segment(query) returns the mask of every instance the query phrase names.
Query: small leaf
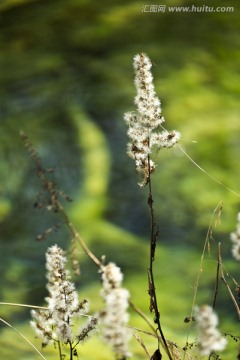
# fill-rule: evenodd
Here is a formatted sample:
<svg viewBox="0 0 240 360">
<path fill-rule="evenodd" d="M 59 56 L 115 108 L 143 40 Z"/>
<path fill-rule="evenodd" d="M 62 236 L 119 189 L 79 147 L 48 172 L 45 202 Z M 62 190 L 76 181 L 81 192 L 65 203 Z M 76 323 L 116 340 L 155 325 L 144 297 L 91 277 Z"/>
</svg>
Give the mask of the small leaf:
<svg viewBox="0 0 240 360">
<path fill-rule="evenodd" d="M 151 359 L 149 360 L 161 360 L 162 358 L 162 356 L 159 349 L 157 349 L 151 357 Z"/>
</svg>

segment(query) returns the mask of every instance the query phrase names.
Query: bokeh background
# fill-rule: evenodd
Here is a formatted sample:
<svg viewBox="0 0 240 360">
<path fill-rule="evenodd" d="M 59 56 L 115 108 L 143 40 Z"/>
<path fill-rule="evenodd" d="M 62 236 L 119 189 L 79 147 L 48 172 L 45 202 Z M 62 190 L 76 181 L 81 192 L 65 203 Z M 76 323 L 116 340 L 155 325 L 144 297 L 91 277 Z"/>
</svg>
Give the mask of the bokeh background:
<svg viewBox="0 0 240 360">
<path fill-rule="evenodd" d="M 68 250 L 71 238 L 64 226 L 53 232 L 43 241 L 36 241 L 37 236 L 61 221 L 57 215 L 43 209 L 34 208 L 35 202 L 44 200 L 44 192 L 35 171 L 33 162 L 27 153 L 19 134 L 21 130 L 27 134 L 41 158 L 44 167 L 55 169 L 50 178 L 74 201 L 65 203 L 67 213 L 93 252 L 98 256 L 106 255 L 107 261 L 115 261 L 125 273 L 125 286 L 131 290 L 132 301 L 148 315 L 147 279 L 149 219 L 146 190 L 139 188 L 133 161 L 126 156 L 126 125 L 123 120 L 124 112 L 134 110 L 133 56 L 141 51 L 147 53 L 153 62 L 154 83 L 162 105 L 166 128 L 179 130 L 182 135 L 180 145 L 192 159 L 209 174 L 225 185 L 220 186 L 190 161 L 179 148 L 162 151 L 156 155 L 157 169 L 153 180 L 156 217 L 160 231 L 156 261 L 157 290 L 163 325 L 167 338 L 184 347 L 187 330 L 184 318 L 190 315 L 194 283 L 197 275 L 204 242 L 214 209 L 223 201 L 221 224 L 214 230 L 211 242 L 211 254 L 206 256 L 197 299 L 197 304 L 212 303 L 214 290 L 216 266 L 216 244 L 221 241 L 224 263 L 232 275 L 239 279 L 239 265 L 232 259 L 229 235 L 236 228 L 236 217 L 240 207 L 240 196 L 228 191 L 227 187 L 240 194 L 239 140 L 240 130 L 239 110 L 240 80 L 240 39 L 239 4 L 231 0 L 213 0 L 201 1 L 173 0 L 158 2 L 145 1 L 41 0 L 2 0 L 0 4 L 0 246 L 1 267 L 0 301 L 7 302 L 42 305 L 45 297 L 45 250 L 56 242 Z M 76 280 L 80 295 L 92 299 L 92 312 L 102 305 L 99 297 L 99 275 L 96 268 L 79 248 L 81 275 Z M 37 359 L 38 355 L 10 329 L 0 324 L 0 359 Z M 225 290 L 221 284 L 217 305 L 222 330 L 239 336 L 236 312 Z M 29 309 L 0 305 L 1 317 L 10 323 L 41 348 L 29 327 Z M 157 5 L 173 6 L 234 6 L 234 12 L 177 12 L 143 12 L 143 5 Z M 86 359 L 111 359 L 113 354 L 99 341 L 95 340 L 79 349 L 79 354 Z M 229 346 L 224 355 L 224 359 L 232 359 L 237 357 L 237 345 L 229 336 Z M 147 358 L 140 345 L 134 340 L 131 345 L 137 359 Z M 133 313 L 130 324 L 148 330 L 143 320 Z M 156 342 L 147 335 L 144 339 L 150 352 L 155 350 Z M 48 359 L 55 359 L 54 350 L 43 350 Z"/>
</svg>

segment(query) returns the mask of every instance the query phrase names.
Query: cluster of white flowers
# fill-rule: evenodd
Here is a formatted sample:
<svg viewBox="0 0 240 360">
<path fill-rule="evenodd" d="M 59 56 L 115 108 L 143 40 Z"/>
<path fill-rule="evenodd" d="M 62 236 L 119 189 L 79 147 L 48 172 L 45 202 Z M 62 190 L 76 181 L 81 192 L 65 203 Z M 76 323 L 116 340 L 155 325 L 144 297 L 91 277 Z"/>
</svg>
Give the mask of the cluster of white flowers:
<svg viewBox="0 0 240 360">
<path fill-rule="evenodd" d="M 150 174 L 154 172 L 155 168 L 155 163 L 148 158 L 154 145 L 159 149 L 165 147 L 167 148 L 172 147 L 180 138 L 180 133 L 176 131 L 169 132 L 165 130 L 161 132 L 158 131 L 164 121 L 161 111 L 160 101 L 156 95 L 154 88 L 152 75 L 150 70 L 152 65 L 150 60 L 146 54 L 142 53 L 137 55 L 134 57 L 135 83 L 137 94 L 135 98 L 135 103 L 137 107 L 137 113 L 131 112 L 125 114 L 124 118 L 129 127 L 128 131 L 128 135 L 130 139 L 127 152 L 129 156 L 135 160 L 136 170 L 143 175 L 142 182 L 138 185 L 143 186 L 148 183 Z"/>
<path fill-rule="evenodd" d="M 83 341 L 88 335 L 96 329 L 97 322 L 95 317 L 90 317 L 90 321 L 76 333 L 73 332 L 74 318 L 82 315 L 88 312 L 89 305 L 87 299 L 79 302 L 77 293 L 74 285 L 70 280 L 70 274 L 65 268 L 66 259 L 63 250 L 56 245 L 49 248 L 46 254 L 46 258 L 47 280 L 48 278 L 47 288 L 50 295 L 46 298 L 48 310 L 38 310 L 40 311 L 31 310 L 32 318 L 31 325 L 35 331 L 37 336 L 42 339 L 42 344 L 45 346 L 54 341 L 59 341 L 66 344 Z"/>
<path fill-rule="evenodd" d="M 101 293 L 105 303 L 105 309 L 101 314 L 103 329 L 103 336 L 106 342 L 110 344 L 116 354 L 118 359 L 125 359 L 130 355 L 128 351 L 128 344 L 131 334 L 129 330 L 126 326 L 130 316 L 127 314 L 129 294 L 128 290 L 121 287 L 123 275 L 119 267 L 117 267 L 114 263 L 110 263 L 101 269 L 102 271 L 102 277 L 103 287 Z"/>
<path fill-rule="evenodd" d="M 194 317 L 196 321 L 197 326 L 198 336 L 197 340 L 199 351 L 202 356 L 208 356 L 214 351 L 221 351 L 225 349 L 227 343 L 227 339 L 221 335 L 218 329 L 216 328 L 218 324 L 218 318 L 216 314 L 211 307 L 207 305 L 203 305 L 202 307 L 196 307 L 194 313 Z"/>
<path fill-rule="evenodd" d="M 232 249 L 232 254 L 235 259 L 239 261 L 240 261 L 240 213 L 238 213 L 237 220 L 237 226 L 236 231 L 230 234 L 230 238 L 233 244 Z"/>
</svg>

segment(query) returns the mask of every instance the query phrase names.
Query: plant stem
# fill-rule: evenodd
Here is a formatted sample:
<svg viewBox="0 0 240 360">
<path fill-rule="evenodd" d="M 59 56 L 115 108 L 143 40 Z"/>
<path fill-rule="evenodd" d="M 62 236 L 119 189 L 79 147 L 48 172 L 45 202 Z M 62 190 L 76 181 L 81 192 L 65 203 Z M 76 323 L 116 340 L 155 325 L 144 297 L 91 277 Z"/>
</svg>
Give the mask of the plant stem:
<svg viewBox="0 0 240 360">
<path fill-rule="evenodd" d="M 150 157 L 148 154 L 148 187 L 149 191 L 148 198 L 148 204 L 150 209 L 151 227 L 150 250 L 150 254 L 148 274 L 148 287 L 149 285 L 148 291 L 150 298 L 150 311 L 154 313 L 154 321 L 157 325 L 157 329 L 159 332 L 162 340 L 169 359 L 172 360 L 172 357 L 162 330 L 160 320 L 160 313 L 158 308 L 156 291 L 155 286 L 154 274 L 153 265 L 155 254 L 156 245 L 156 241 L 158 236 L 158 230 L 156 230 L 156 224 L 154 218 L 153 198 L 152 193 L 151 177 L 150 162 Z M 159 348 L 159 341 L 158 346 Z"/>
<path fill-rule="evenodd" d="M 1 322 L 8 326 L 9 327 L 13 330 L 29 344 L 36 352 L 42 359 L 46 360 L 46 359 L 32 343 L 21 333 L 9 323 L 3 319 L 1 318 L 0 317 L 0 322 Z"/>
<path fill-rule="evenodd" d="M 60 341 L 57 341 L 58 346 L 59 356 L 60 360 L 62 360 L 62 353 Z"/>
<path fill-rule="evenodd" d="M 73 348 L 72 343 L 73 342 L 69 341 L 70 353 L 70 360 L 74 359 L 73 358 Z"/>
<path fill-rule="evenodd" d="M 232 300 L 237 312 L 239 318 L 240 320 L 240 310 L 237 302 L 227 282 L 225 277 L 222 263 L 221 254 L 221 245 L 219 242 L 219 257 L 220 269 L 221 279 L 225 285 L 227 289 Z"/>
<path fill-rule="evenodd" d="M 220 243 L 218 246 L 218 258 L 217 267 L 216 276 L 215 285 L 214 296 L 212 308 L 215 309 L 217 297 L 219 284 L 219 279 L 220 263 Z"/>
</svg>

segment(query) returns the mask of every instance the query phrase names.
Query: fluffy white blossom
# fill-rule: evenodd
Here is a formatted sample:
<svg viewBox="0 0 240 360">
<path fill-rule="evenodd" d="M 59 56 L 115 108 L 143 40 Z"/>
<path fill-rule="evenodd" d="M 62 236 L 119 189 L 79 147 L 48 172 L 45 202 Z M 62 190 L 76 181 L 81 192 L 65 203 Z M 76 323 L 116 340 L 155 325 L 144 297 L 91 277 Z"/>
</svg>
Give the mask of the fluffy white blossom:
<svg viewBox="0 0 240 360">
<path fill-rule="evenodd" d="M 121 286 L 123 278 L 123 275 L 120 268 L 114 263 L 109 263 L 106 267 L 105 265 L 102 272 L 102 276 L 103 288 L 104 293 L 109 293 L 112 289 L 117 288 L 118 288 Z"/>
<path fill-rule="evenodd" d="M 129 156 L 135 160 L 136 170 L 141 173 L 143 177 L 139 185 L 143 186 L 148 183 L 150 174 L 154 173 L 155 167 L 155 162 L 149 160 L 149 156 L 152 150 L 153 146 L 155 146 L 159 149 L 172 147 L 180 138 L 180 133 L 174 130 L 174 131 L 169 132 L 165 130 L 158 132 L 164 120 L 164 119 L 161 113 L 161 105 L 160 101 L 156 95 L 153 83 L 153 78 L 150 70 L 152 65 L 150 60 L 146 54 L 142 53 L 137 55 L 134 57 L 135 83 L 137 94 L 135 98 L 135 103 L 137 107 L 137 113 L 131 112 L 125 114 L 124 118 L 129 127 L 128 134 L 130 141 L 127 146 L 127 152 Z"/>
<path fill-rule="evenodd" d="M 236 231 L 230 234 L 230 238 L 233 244 L 232 247 L 232 254 L 235 259 L 239 261 L 240 261 L 240 213 L 238 213 L 237 220 L 237 224 Z"/>
<path fill-rule="evenodd" d="M 42 342 L 42 346 L 44 347 L 51 344 L 53 341 L 57 341 L 57 337 L 56 333 L 53 329 L 54 322 L 48 310 L 41 310 L 35 311 L 37 310 L 32 310 L 31 313 L 33 320 L 29 322 L 34 331 L 36 335 Z"/>
<path fill-rule="evenodd" d="M 196 307 L 194 313 L 194 317 L 196 321 L 197 330 L 198 334 L 197 340 L 199 351 L 202 356 L 208 356 L 214 351 L 221 351 L 225 349 L 227 342 L 227 338 L 223 337 L 217 328 L 218 322 L 218 318 L 216 314 L 211 307 L 207 305 L 203 305 L 202 307 Z"/>
<path fill-rule="evenodd" d="M 50 295 L 46 298 L 48 310 L 40 310 L 38 311 L 32 310 L 31 314 L 32 314 L 33 321 L 31 321 L 31 325 L 35 331 L 37 336 L 42 340 L 42 345 L 47 345 L 54 341 L 59 341 L 66 344 L 69 343 L 79 342 L 85 339 L 84 338 L 82 330 L 76 333 L 73 326 L 75 318 L 88 312 L 89 305 L 86 299 L 80 302 L 74 285 L 70 280 L 70 274 L 65 268 L 66 258 L 62 249 L 56 245 L 49 248 L 46 253 L 47 285 L 47 289 Z M 83 327 L 84 334 L 87 335 L 92 331 L 93 325 L 96 327 L 96 319 L 92 317 L 89 324 Z"/>
<path fill-rule="evenodd" d="M 129 316 L 127 311 L 128 305 L 129 294 L 128 290 L 121 287 L 123 275 L 119 267 L 117 267 L 114 263 L 110 263 L 102 268 L 102 277 L 103 287 L 101 293 L 105 303 L 105 309 L 101 314 L 103 329 L 103 336 L 106 342 L 110 344 L 116 354 L 118 359 L 125 359 L 130 355 L 128 351 L 128 344 L 131 334 L 129 330 L 126 326 L 129 320 Z"/>
</svg>

